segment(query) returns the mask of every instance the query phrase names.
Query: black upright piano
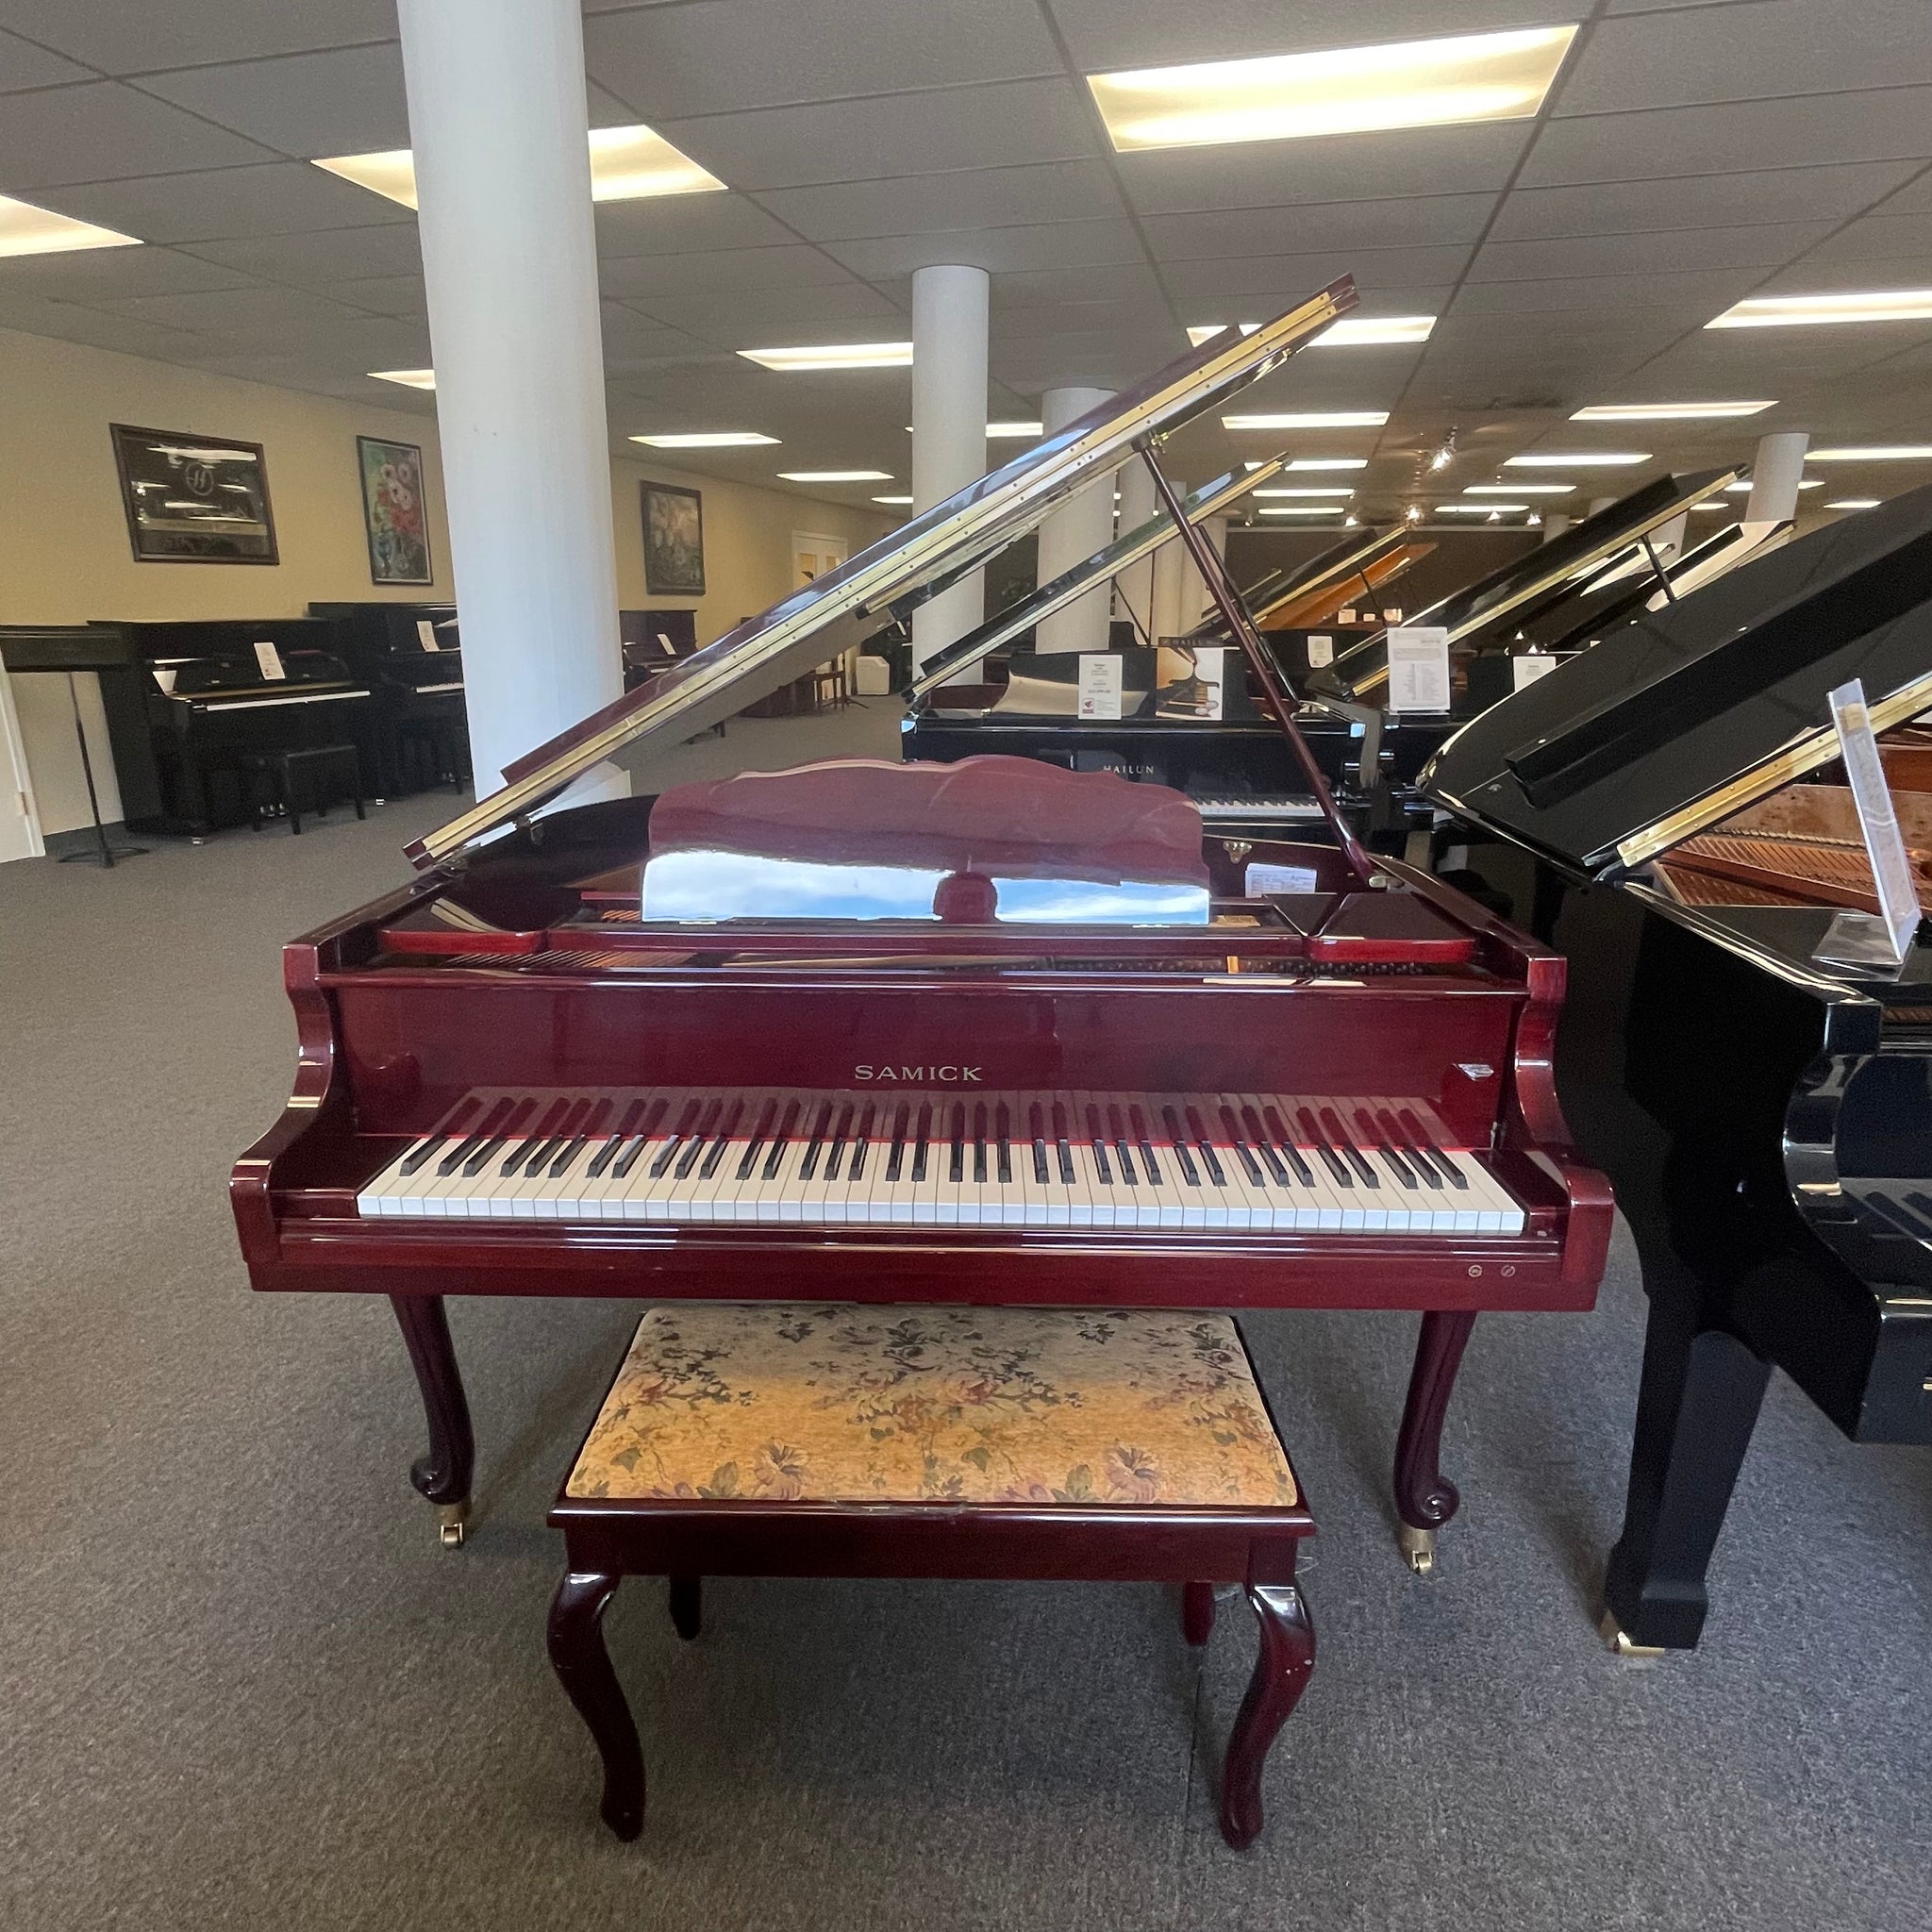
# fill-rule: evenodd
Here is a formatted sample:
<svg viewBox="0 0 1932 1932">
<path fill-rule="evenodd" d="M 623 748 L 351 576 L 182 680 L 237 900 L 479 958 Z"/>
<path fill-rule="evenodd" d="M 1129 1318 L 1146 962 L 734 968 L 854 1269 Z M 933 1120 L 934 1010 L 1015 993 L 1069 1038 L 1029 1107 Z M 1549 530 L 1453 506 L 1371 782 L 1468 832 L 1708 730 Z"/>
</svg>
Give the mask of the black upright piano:
<svg viewBox="0 0 1932 1932">
<path fill-rule="evenodd" d="M 1639 1245 L 1651 1308 L 1624 1524 L 1607 1573 L 1606 1633 L 1624 1649 L 1687 1647 L 1697 1642 L 1708 1608 L 1705 1575 L 1773 1367 L 1784 1370 L 1852 1441 L 1932 1442 L 1932 943 L 1924 925 L 1901 965 L 1851 963 L 1840 916 L 1878 903 L 1847 792 L 1830 782 L 1838 755 L 1826 692 L 1858 678 L 1875 729 L 1898 727 L 1932 708 L 1932 487 L 1796 540 L 1667 608 L 1640 615 L 1464 729 L 1423 776 L 1427 794 L 1575 882 L 1555 928 L 1572 980 L 1557 1063 L 1559 1094 L 1588 1156 L 1609 1173 Z M 1932 798 L 1899 793 L 1901 822 L 1932 820 Z"/>
<path fill-rule="evenodd" d="M 121 661 L 98 672 L 124 799 L 143 802 L 126 808 L 130 826 L 204 838 L 218 828 L 248 823 L 252 813 L 247 782 L 239 761 L 245 755 L 349 742 L 357 748 L 367 784 L 375 772 L 373 692 L 334 650 L 335 626 L 313 617 L 137 623 L 105 626 L 125 641 Z"/>
<path fill-rule="evenodd" d="M 453 782 L 467 774 L 470 767 L 462 649 L 457 608 L 452 603 L 311 602 L 308 613 L 334 625 L 334 648 L 358 681 L 367 685 L 373 695 L 369 733 L 374 767 L 366 775 L 379 796 L 398 796 L 440 781 Z"/>
</svg>

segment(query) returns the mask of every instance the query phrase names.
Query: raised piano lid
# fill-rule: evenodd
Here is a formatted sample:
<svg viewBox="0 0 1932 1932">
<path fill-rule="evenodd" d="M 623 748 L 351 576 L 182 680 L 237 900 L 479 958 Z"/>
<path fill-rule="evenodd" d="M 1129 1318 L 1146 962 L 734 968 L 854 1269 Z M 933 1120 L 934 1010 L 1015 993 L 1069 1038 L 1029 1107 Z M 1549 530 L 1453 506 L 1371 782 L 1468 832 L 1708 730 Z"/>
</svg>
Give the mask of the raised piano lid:
<svg viewBox="0 0 1932 1932">
<path fill-rule="evenodd" d="M 1374 544 L 1360 546 L 1338 568 L 1304 574 L 1295 581 L 1278 590 L 1256 614 L 1257 625 L 1263 629 L 1292 629 L 1330 621 L 1338 609 L 1372 595 L 1438 547 L 1432 542 L 1414 540 L 1402 525 L 1381 534 Z"/>
<path fill-rule="evenodd" d="M 1354 283 L 1346 275 L 1246 336 L 1229 327 L 817 579 L 507 768 L 504 786 L 450 823 L 405 848 L 418 867 L 435 865 L 544 806 L 596 766 L 613 758 L 631 766 L 689 739 L 860 640 L 866 620 L 891 605 L 900 615 L 1038 525 L 1070 492 L 1119 467 L 1141 442 L 1174 429 L 1281 366 L 1288 357 L 1357 304 Z"/>
<path fill-rule="evenodd" d="M 1674 605 L 1632 618 L 1586 651 L 1461 728 L 1422 774 L 1423 790 L 1432 800 L 1589 876 L 1615 879 L 1838 756 L 1825 693 L 1852 678 L 1862 679 L 1875 727 L 1884 730 L 1932 708 L 1932 486 L 1924 487 L 1763 554 Z"/>
<path fill-rule="evenodd" d="M 1453 644 L 1513 615 L 1526 616 L 1569 593 L 1572 583 L 1594 581 L 1600 566 L 1742 474 L 1739 467 L 1657 477 L 1608 507 L 1407 620 L 1410 625 L 1444 627 Z M 1354 701 L 1374 697 L 1388 683 L 1387 631 L 1378 631 L 1338 656 L 1332 665 L 1309 677 L 1310 693 Z"/>
</svg>

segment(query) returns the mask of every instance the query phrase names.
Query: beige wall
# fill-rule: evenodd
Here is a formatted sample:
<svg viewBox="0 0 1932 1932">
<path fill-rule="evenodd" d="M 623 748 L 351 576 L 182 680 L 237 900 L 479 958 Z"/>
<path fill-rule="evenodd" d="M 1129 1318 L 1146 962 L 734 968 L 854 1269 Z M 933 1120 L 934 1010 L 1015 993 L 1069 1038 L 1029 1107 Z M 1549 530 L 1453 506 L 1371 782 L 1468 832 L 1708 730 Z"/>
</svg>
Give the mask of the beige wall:
<svg viewBox="0 0 1932 1932">
<path fill-rule="evenodd" d="M 295 391 L 0 329 L 0 625 L 299 615 L 315 600 L 434 600 L 454 597 L 434 418 Z M 793 531 L 840 537 L 856 551 L 892 525 L 892 518 L 658 466 L 616 459 L 612 465 L 620 604 L 695 608 L 700 640 L 707 641 L 791 589 Z M 133 561 L 108 428 L 114 421 L 262 443 L 281 561 L 275 566 Z M 370 579 L 356 461 L 358 434 L 388 437 L 423 446 L 436 579 L 430 586 L 375 586 Z M 12 683 L 43 833 L 87 824 L 87 804 L 64 678 L 21 675 Z M 708 592 L 703 599 L 651 597 L 645 591 L 639 483 L 647 475 L 700 489 L 704 497 Z M 104 818 L 120 811 L 94 679 L 78 680 Z"/>
</svg>

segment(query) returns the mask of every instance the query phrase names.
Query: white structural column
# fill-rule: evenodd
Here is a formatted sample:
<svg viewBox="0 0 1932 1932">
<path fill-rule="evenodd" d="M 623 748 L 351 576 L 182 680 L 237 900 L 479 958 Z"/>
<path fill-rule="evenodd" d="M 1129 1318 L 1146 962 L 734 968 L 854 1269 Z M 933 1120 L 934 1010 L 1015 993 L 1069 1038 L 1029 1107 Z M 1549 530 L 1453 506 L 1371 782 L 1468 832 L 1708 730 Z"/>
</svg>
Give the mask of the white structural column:
<svg viewBox="0 0 1932 1932">
<path fill-rule="evenodd" d="M 1083 487 L 1043 521 L 1039 532 L 1037 580 L 1043 585 L 1110 543 L 1113 530 L 1112 477 L 1108 476 Z M 1107 648 L 1111 598 L 1104 583 L 1037 625 L 1035 648 L 1040 652 L 1101 651 Z M 1112 391 L 1095 388 L 1069 387 L 1046 391 L 1041 402 L 1044 433 L 1052 435 L 1108 398 Z"/>
<path fill-rule="evenodd" d="M 589 169 L 585 73 L 579 0 L 398 0 L 453 567 L 462 623 L 466 697 L 478 790 L 493 786 L 504 765 L 623 693 L 598 289 Z"/>
<path fill-rule="evenodd" d="M 982 475 L 987 468 L 986 411 L 989 351 L 989 274 L 981 268 L 934 264 L 916 270 L 913 276 L 912 489 L 915 514 L 926 510 Z M 915 610 L 913 621 L 914 659 L 918 666 L 980 624 L 984 614 L 984 574 L 976 572 Z"/>
<path fill-rule="evenodd" d="M 1571 516 L 1561 512 L 1549 512 L 1544 514 L 1541 536 L 1541 541 L 1546 542 L 1560 535 L 1572 525 Z"/>
<path fill-rule="evenodd" d="M 1114 583 L 1120 617 L 1136 622 L 1138 637 L 1154 638 L 1155 557 L 1151 555 L 1122 570 Z M 1122 498 L 1116 509 L 1116 532 L 1123 536 L 1153 519 L 1158 508 L 1153 478 L 1146 467 L 1137 457 L 1114 474 Z"/>
<path fill-rule="evenodd" d="M 1757 443 L 1751 473 L 1751 485 L 1744 520 L 1750 522 L 1776 522 L 1795 516 L 1803 465 L 1808 443 L 1807 432 L 1783 432 L 1765 435 Z"/>
</svg>

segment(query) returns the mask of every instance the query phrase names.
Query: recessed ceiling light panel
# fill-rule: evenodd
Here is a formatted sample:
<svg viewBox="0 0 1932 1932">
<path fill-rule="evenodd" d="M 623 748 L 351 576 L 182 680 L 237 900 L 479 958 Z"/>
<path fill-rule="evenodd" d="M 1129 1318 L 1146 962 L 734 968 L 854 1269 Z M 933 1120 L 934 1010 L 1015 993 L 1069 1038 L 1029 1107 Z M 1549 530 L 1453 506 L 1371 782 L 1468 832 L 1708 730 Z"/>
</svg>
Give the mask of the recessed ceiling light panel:
<svg viewBox="0 0 1932 1932">
<path fill-rule="evenodd" d="M 873 496 L 871 500 L 876 504 L 889 507 L 910 507 L 914 502 L 914 498 L 909 494 L 886 494 Z"/>
<path fill-rule="evenodd" d="M 1570 420 L 1616 422 L 1726 419 L 1750 417 L 1775 406 L 1774 400 L 1749 400 L 1591 406 L 1574 412 Z"/>
<path fill-rule="evenodd" d="M 1723 486 L 1724 492 L 1731 494 L 1748 494 L 1754 486 L 1749 480 L 1739 479 Z M 1797 487 L 1801 490 L 1823 487 L 1822 479 L 1809 478 L 1801 478 Z"/>
<path fill-rule="evenodd" d="M 1257 498 L 1315 498 L 1342 499 L 1351 498 L 1355 492 L 1349 487 L 1284 487 L 1258 489 L 1252 492 Z"/>
<path fill-rule="evenodd" d="M 372 378 L 425 391 L 433 391 L 436 385 L 433 369 L 380 371 L 367 373 Z"/>
<path fill-rule="evenodd" d="M 1875 445 L 1872 446 L 1819 449 L 1808 452 L 1807 460 L 1829 462 L 1900 461 L 1916 461 L 1932 460 L 1932 445 Z"/>
<path fill-rule="evenodd" d="M 1712 329 L 1866 323 L 1932 318 L 1932 290 L 1921 290 L 1757 297 L 1740 301 L 1704 325 Z"/>
<path fill-rule="evenodd" d="M 1339 504 L 1319 505 L 1267 505 L 1259 508 L 1257 514 L 1264 517 L 1322 516 L 1341 514 L 1345 506 Z"/>
<path fill-rule="evenodd" d="M 1880 499 L 1871 498 L 1853 498 L 1827 502 L 1824 507 L 1826 510 L 1842 511 L 1853 511 L 1868 509 L 1879 507 Z"/>
<path fill-rule="evenodd" d="M 913 358 L 913 344 L 908 341 L 845 344 L 824 344 L 737 351 L 741 356 L 771 370 L 787 372 L 910 366 Z"/>
<path fill-rule="evenodd" d="M 777 445 L 779 440 L 758 432 L 741 431 L 718 431 L 714 432 L 684 432 L 632 436 L 629 440 L 654 448 L 670 449 L 702 449 Z"/>
<path fill-rule="evenodd" d="M 1587 468 L 1629 467 L 1652 461 L 1651 453 L 1630 452 L 1532 452 L 1506 458 L 1503 467 Z"/>
<path fill-rule="evenodd" d="M 1001 421 L 987 423 L 985 433 L 990 440 L 1037 440 L 1043 435 L 1043 424 L 1038 421 Z"/>
<path fill-rule="evenodd" d="M 0 194 L 0 257 L 14 257 L 142 244 L 141 239 L 46 209 Z"/>
<path fill-rule="evenodd" d="M 1225 415 L 1221 418 L 1224 427 L 1231 431 L 1360 427 L 1379 427 L 1387 424 L 1389 412 L 1385 410 L 1282 412 Z"/>
<path fill-rule="evenodd" d="M 891 474 L 869 469 L 809 472 L 778 473 L 781 479 L 800 483 L 832 484 L 892 480 Z"/>
<path fill-rule="evenodd" d="M 1126 152 L 1524 118 L 1536 114 L 1575 35 L 1575 25 L 1091 75 L 1087 80 L 1115 150 Z"/>
<path fill-rule="evenodd" d="M 1291 472 L 1355 472 L 1366 468 L 1368 459 L 1364 458 L 1305 458 L 1292 459 L 1287 466 Z"/>
<path fill-rule="evenodd" d="M 1434 507 L 1433 514 L 1490 515 L 1493 514 L 1525 512 L 1531 508 L 1528 504 L 1513 502 L 1486 502 L 1477 503 L 1457 502 L 1440 504 Z"/>
<path fill-rule="evenodd" d="M 1501 495 L 1526 494 L 1548 495 L 1573 493 L 1577 486 L 1566 483 L 1538 483 L 1511 482 L 1507 484 L 1466 486 L 1462 493 L 1466 495 Z"/>
</svg>

